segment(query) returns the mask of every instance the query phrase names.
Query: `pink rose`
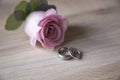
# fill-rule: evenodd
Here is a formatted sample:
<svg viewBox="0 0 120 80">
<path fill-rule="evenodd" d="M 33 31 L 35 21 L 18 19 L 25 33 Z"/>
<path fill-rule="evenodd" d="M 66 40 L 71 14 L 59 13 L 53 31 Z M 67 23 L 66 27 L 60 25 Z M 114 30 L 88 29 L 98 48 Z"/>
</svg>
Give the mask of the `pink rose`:
<svg viewBox="0 0 120 80">
<path fill-rule="evenodd" d="M 53 48 L 61 44 L 62 42 L 63 44 L 65 32 L 67 30 L 68 24 L 66 19 L 61 16 L 57 14 L 56 10 L 52 9 L 50 9 L 45 12 L 43 11 L 39 11 L 33 12 L 31 13 L 26 20 L 25 25 L 25 31 L 27 35 L 28 35 L 30 39 L 30 43 L 32 46 L 36 46 L 36 42 L 39 42 L 43 47 L 48 48 Z"/>
</svg>

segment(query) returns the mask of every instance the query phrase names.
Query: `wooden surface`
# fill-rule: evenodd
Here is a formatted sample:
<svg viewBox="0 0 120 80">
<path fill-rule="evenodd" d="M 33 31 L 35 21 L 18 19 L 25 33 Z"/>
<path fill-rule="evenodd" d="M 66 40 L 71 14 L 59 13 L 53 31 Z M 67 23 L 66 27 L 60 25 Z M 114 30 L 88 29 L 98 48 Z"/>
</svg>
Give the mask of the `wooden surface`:
<svg viewBox="0 0 120 80">
<path fill-rule="evenodd" d="M 57 52 L 50 50 L 51 51 L 41 48 L 34 48 L 29 45 L 29 41 L 27 36 L 25 34 L 22 27 L 15 31 L 7 31 L 4 29 L 4 25 L 7 17 L 12 12 L 14 8 L 21 0 L 0 0 L 0 80 L 120 80 L 120 0 L 49 0 L 50 5 L 51 4 L 55 4 L 57 7 L 59 14 L 60 14 L 68 18 L 69 22 L 69 27 L 67 33 L 66 31 L 66 36 L 64 44 L 59 47 L 65 46 L 68 47 L 75 47 L 79 49 L 83 52 L 83 56 L 82 60 L 78 61 L 77 60 L 65 61 L 61 61 L 61 60 L 57 58 L 56 54 Z"/>
</svg>

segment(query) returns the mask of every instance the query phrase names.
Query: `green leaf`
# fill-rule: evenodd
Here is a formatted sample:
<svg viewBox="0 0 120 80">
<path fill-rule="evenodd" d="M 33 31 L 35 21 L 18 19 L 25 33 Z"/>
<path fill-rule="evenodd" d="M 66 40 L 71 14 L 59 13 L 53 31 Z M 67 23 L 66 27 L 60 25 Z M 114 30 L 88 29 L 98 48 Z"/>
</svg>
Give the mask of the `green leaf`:
<svg viewBox="0 0 120 80">
<path fill-rule="evenodd" d="M 32 10 L 32 8 L 30 4 L 31 3 L 28 3 L 26 8 L 26 12 L 28 16 Z"/>
<path fill-rule="evenodd" d="M 14 16 L 16 20 L 17 21 L 21 21 L 25 20 L 25 13 L 22 11 L 16 11 L 14 12 Z"/>
<path fill-rule="evenodd" d="M 28 3 L 26 1 L 22 1 L 16 6 L 15 11 L 23 11 L 26 15 L 27 17 L 26 8 Z"/>
<path fill-rule="evenodd" d="M 43 4 L 39 5 L 36 9 L 36 11 L 46 11 L 49 7 L 49 6 L 45 4 Z"/>
<path fill-rule="evenodd" d="M 31 0 L 30 2 L 31 8 L 32 6 L 32 11 L 33 11 L 37 10 L 40 6 L 41 5 L 43 4 L 48 5 L 48 4 L 47 0 Z"/>
<path fill-rule="evenodd" d="M 48 4 L 47 0 L 33 0 L 37 6 L 42 5 L 40 4 L 44 4 L 48 5 Z"/>
<path fill-rule="evenodd" d="M 45 11 L 51 8 L 57 9 L 56 8 L 54 5 L 50 5 L 42 4 L 38 7 L 37 8 L 36 10 L 39 11 Z"/>
<path fill-rule="evenodd" d="M 18 21 L 25 20 L 25 19 L 29 14 L 31 11 L 31 6 L 28 2 L 24 1 L 21 1 L 16 7 L 14 13 L 15 19 Z"/>
<path fill-rule="evenodd" d="M 56 10 L 56 6 L 54 5 L 48 5 L 50 10 L 50 8 L 52 8 Z"/>
<path fill-rule="evenodd" d="M 11 14 L 8 18 L 6 22 L 5 29 L 8 30 L 14 30 L 18 28 L 18 26 L 19 28 L 22 23 L 22 21 L 16 21 L 15 16 L 14 18 L 14 14 Z"/>
</svg>

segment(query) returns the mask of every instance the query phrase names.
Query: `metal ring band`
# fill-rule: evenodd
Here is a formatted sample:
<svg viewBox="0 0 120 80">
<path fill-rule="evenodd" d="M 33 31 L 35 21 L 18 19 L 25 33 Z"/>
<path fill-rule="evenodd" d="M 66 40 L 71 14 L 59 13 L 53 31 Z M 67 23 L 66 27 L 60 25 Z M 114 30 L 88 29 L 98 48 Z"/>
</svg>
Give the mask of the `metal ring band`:
<svg viewBox="0 0 120 80">
<path fill-rule="evenodd" d="M 80 52 L 81 51 L 75 48 L 71 48 L 73 47 L 69 48 L 68 53 L 75 59 L 81 59 L 82 57 L 82 53 Z"/>
<path fill-rule="evenodd" d="M 63 48 L 58 49 L 58 54 L 57 54 L 60 59 L 65 60 L 69 60 L 74 58 L 69 54 L 69 49 L 65 47 L 61 47 Z"/>
</svg>

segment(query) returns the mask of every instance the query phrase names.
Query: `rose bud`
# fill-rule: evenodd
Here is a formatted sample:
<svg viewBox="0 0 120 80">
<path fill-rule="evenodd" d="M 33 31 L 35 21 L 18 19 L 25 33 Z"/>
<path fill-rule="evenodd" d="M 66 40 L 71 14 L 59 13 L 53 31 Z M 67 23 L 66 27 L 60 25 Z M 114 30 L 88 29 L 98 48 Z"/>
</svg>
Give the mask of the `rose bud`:
<svg viewBox="0 0 120 80">
<path fill-rule="evenodd" d="M 48 11 L 36 11 L 31 13 L 27 18 L 25 22 L 25 26 L 24 24 L 26 34 L 29 36 L 30 40 L 30 44 L 35 47 L 37 42 L 41 44 L 44 48 L 54 48 L 58 46 L 62 43 L 63 43 L 66 30 L 67 30 L 68 24 L 67 20 L 61 16 L 57 14 L 56 10 L 51 8 L 51 9 L 46 10 Z"/>
</svg>

